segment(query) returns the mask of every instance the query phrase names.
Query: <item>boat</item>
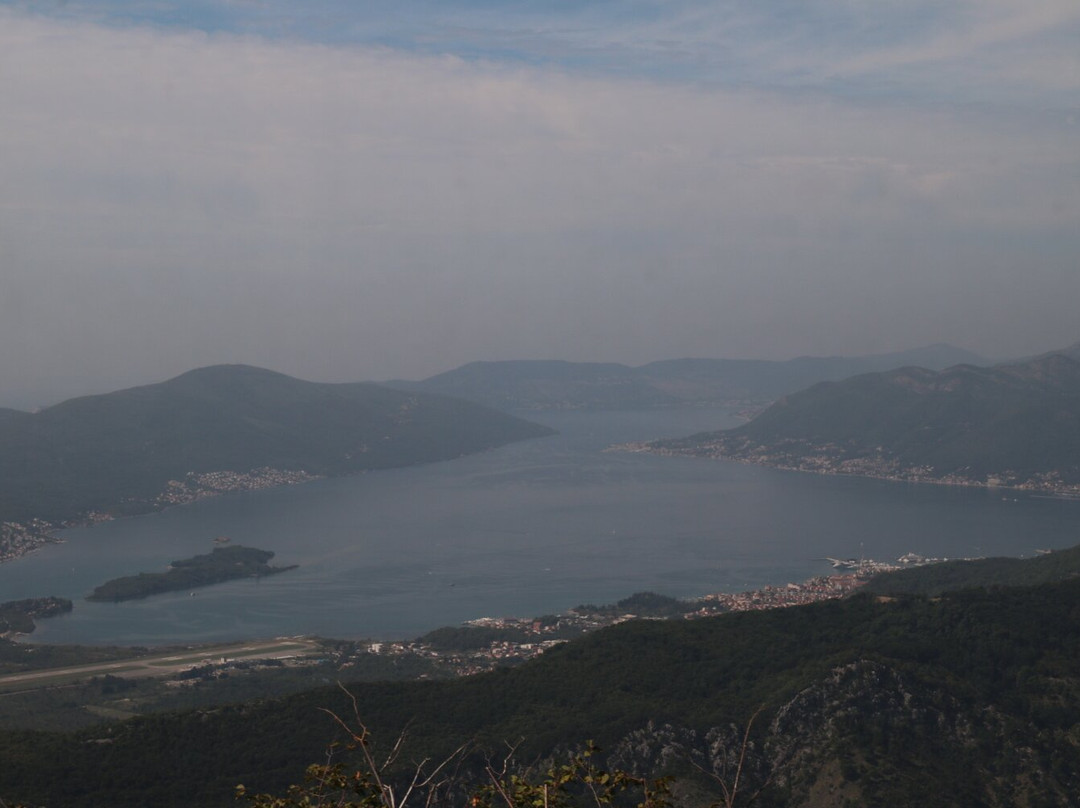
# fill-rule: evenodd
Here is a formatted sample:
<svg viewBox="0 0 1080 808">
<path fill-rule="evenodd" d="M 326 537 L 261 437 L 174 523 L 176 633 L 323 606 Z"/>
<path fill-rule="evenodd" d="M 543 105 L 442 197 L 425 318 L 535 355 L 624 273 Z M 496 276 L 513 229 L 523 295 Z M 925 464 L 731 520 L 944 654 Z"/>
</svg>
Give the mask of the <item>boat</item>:
<svg viewBox="0 0 1080 808">
<path fill-rule="evenodd" d="M 826 557 L 826 560 L 830 562 L 834 569 L 845 570 L 851 570 L 858 569 L 861 565 L 861 561 L 854 559 L 838 559 Z"/>
<path fill-rule="evenodd" d="M 898 558 L 899 563 L 907 565 L 919 565 L 927 563 L 928 559 L 923 556 L 913 552 L 910 552 Z"/>
<path fill-rule="evenodd" d="M 226 544 L 230 542 L 230 538 L 223 535 L 219 535 L 212 540 L 216 544 Z"/>
</svg>

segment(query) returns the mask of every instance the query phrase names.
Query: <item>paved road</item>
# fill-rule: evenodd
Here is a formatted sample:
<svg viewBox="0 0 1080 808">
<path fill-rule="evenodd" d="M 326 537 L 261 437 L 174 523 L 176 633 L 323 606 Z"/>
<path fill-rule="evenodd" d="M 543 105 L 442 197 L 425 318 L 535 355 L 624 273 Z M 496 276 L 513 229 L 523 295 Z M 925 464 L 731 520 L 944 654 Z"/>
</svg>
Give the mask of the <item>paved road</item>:
<svg viewBox="0 0 1080 808">
<path fill-rule="evenodd" d="M 231 661 L 241 659 L 283 659 L 307 655 L 318 649 L 317 643 L 303 638 L 283 638 L 226 646 L 211 646 L 180 652 L 172 651 L 165 654 L 91 664 L 0 675 L 0 690 L 13 686 L 30 687 L 45 687 L 106 674 L 128 678 L 167 676 L 207 662 Z"/>
</svg>

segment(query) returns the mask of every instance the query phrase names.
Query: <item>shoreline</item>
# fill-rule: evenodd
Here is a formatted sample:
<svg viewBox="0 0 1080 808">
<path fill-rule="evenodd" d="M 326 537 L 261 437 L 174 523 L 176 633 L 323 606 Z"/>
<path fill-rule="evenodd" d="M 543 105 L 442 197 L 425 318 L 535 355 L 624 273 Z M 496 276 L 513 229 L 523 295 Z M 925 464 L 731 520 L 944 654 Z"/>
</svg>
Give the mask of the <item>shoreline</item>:
<svg viewBox="0 0 1080 808">
<path fill-rule="evenodd" d="M 50 544 L 62 544 L 66 541 L 56 536 L 55 531 L 62 529 L 67 525 L 58 526 L 45 520 L 35 518 L 25 522 L 0 522 L 0 565 L 27 556 Z"/>
<path fill-rule="evenodd" d="M 343 670 L 365 655 L 423 658 L 446 666 L 456 676 L 465 676 L 486 671 L 498 666 L 526 661 L 559 644 L 597 630 L 631 620 L 693 620 L 740 612 L 787 608 L 846 597 L 860 589 L 877 572 L 900 568 L 904 565 L 866 559 L 860 569 L 812 577 L 797 583 L 792 582 L 736 592 L 713 592 L 689 598 L 654 597 L 677 606 L 676 610 L 662 615 L 645 608 L 629 611 L 631 601 L 649 593 L 638 593 L 614 604 L 572 607 L 555 615 L 526 617 L 511 616 L 474 618 L 458 624 L 438 627 L 415 639 L 362 640 L 327 637 L 308 638 L 351 648 L 337 663 Z M 488 632 L 493 634 L 490 640 L 481 644 L 441 645 L 431 638 L 443 631 L 478 634 Z M 265 638 L 185 644 L 189 650 L 210 649 L 223 644 L 249 644 L 264 642 Z M 2 640 L 20 644 L 28 635 L 23 632 L 13 632 Z M 44 619 L 60 614 L 40 614 Z M 160 648 L 176 646 L 170 642 Z"/>
<path fill-rule="evenodd" d="M 207 472 L 188 472 L 184 480 L 169 480 L 159 494 L 145 503 L 148 507 L 144 510 L 119 515 L 98 511 L 90 511 L 80 516 L 65 520 L 57 524 L 35 517 L 25 522 L 0 522 L 0 565 L 30 555 L 48 544 L 63 544 L 67 541 L 55 535 L 57 531 L 94 525 L 119 519 L 143 516 L 190 504 L 200 500 L 230 494 L 247 492 L 314 481 L 324 478 L 304 471 L 291 471 L 262 467 L 245 472 L 225 470 Z"/>
<path fill-rule="evenodd" d="M 1007 474 L 987 475 L 995 481 L 974 479 L 955 474 L 934 475 L 927 468 L 911 466 L 888 471 L 874 471 L 865 467 L 869 463 L 891 464 L 898 461 L 861 458 L 844 460 L 804 454 L 802 463 L 790 460 L 775 460 L 765 456 L 747 456 L 717 451 L 716 447 L 703 446 L 699 448 L 678 449 L 655 445 L 660 442 L 631 442 L 615 445 L 604 451 L 616 451 L 733 462 L 785 471 L 817 474 L 823 476 L 850 477 L 916 484 L 927 484 L 1022 492 L 1035 497 L 1080 502 L 1080 483 L 1064 483 L 1051 480 L 1057 472 L 1043 472 L 1043 479 L 1032 477 L 1019 482 L 1006 482 Z M 844 468 L 843 464 L 851 464 L 851 468 Z"/>
<path fill-rule="evenodd" d="M 1015 485 L 996 483 L 967 479 L 956 479 L 925 477 L 910 477 L 838 470 L 805 469 L 800 467 L 725 456 L 711 458 L 784 471 L 813 474 L 821 476 L 847 477 L 878 480 L 895 483 L 920 484 L 1021 492 L 1035 498 L 1075 501 L 1080 501 L 1080 485 L 1067 485 L 1060 489 L 1029 486 L 1027 482 Z"/>
</svg>

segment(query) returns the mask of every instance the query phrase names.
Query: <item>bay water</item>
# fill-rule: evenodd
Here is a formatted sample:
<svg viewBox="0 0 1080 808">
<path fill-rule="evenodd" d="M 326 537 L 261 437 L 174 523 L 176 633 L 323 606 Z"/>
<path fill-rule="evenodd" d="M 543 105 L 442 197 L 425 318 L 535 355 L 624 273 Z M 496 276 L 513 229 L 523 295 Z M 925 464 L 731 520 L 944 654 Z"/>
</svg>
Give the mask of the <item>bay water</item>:
<svg viewBox="0 0 1080 808">
<path fill-rule="evenodd" d="M 72 614 L 41 621 L 30 642 L 157 645 L 309 634 L 347 638 L 411 638 L 433 628 L 483 616 L 531 616 L 563 611 L 581 603 L 609 603 L 645 589 L 682 597 L 784 584 L 831 572 L 825 556 L 891 560 L 906 552 L 952 557 L 1034 555 L 1036 548 L 1064 548 L 1080 541 L 1080 502 L 1018 494 L 1010 491 L 913 484 L 778 471 L 736 463 L 605 451 L 611 444 L 677 436 L 736 425 L 731 417 L 716 410 L 526 413 L 560 433 L 447 462 L 214 498 L 157 513 L 62 532 L 64 542 L 0 566 L 0 601 L 57 594 L 76 602 Z M 221 534 L 238 544 L 276 551 L 275 564 L 299 564 L 287 573 L 120 603 L 90 603 L 84 598 L 96 586 L 116 576 L 164 570 L 171 561 L 210 551 Z"/>
</svg>

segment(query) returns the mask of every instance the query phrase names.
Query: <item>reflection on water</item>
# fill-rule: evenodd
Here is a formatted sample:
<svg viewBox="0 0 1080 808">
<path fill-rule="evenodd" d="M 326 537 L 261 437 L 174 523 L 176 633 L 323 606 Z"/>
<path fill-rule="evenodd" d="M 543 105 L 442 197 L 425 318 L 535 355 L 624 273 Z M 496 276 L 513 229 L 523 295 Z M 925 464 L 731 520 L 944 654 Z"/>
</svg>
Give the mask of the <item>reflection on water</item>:
<svg viewBox="0 0 1080 808">
<path fill-rule="evenodd" d="M 738 590 L 805 578 L 830 571 L 823 556 L 893 558 L 910 551 L 939 556 L 1019 555 L 1075 543 L 1080 503 L 1020 497 L 1006 500 L 997 492 L 789 473 L 730 463 L 602 451 L 612 443 L 684 434 L 733 424 L 726 415 L 704 410 L 627 413 L 542 413 L 529 416 L 558 429 L 561 434 L 450 462 L 209 500 L 155 514 L 65 532 L 66 543 L 0 566 L 0 600 L 57 594 L 77 601 L 73 614 L 40 623 L 34 642 L 156 644 L 298 634 L 350 637 L 411 637 L 435 627 L 485 615 L 535 615 L 563 610 L 583 602 L 610 602 L 644 589 L 680 596 Z M 81 598 L 110 577 L 163 569 L 171 560 L 209 551 L 217 535 L 229 535 L 233 542 L 277 551 L 276 564 L 300 564 L 300 569 L 262 580 L 246 580 L 119 604 L 90 604 Z"/>
</svg>

